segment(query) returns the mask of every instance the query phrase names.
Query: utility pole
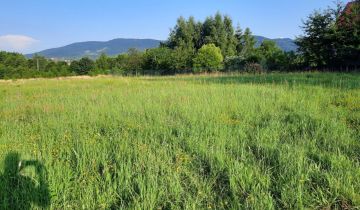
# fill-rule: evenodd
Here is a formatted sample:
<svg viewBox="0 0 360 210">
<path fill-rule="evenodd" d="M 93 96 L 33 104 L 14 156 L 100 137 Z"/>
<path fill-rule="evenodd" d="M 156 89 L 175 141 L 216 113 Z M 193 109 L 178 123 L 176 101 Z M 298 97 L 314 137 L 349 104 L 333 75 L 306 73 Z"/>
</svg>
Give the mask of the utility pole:
<svg viewBox="0 0 360 210">
<path fill-rule="evenodd" d="M 39 59 L 37 57 L 37 71 L 39 71 Z"/>
</svg>

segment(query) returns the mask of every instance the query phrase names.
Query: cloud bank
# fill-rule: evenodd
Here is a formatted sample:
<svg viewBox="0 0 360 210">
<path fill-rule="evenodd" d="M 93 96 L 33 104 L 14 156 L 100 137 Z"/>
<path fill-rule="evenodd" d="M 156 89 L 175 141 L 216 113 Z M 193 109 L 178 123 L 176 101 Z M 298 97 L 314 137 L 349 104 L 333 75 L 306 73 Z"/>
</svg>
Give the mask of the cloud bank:
<svg viewBox="0 0 360 210">
<path fill-rule="evenodd" d="M 3 35 L 1 36 L 0 37 L 0 50 L 11 51 L 21 52 L 25 51 L 30 48 L 36 43 L 39 41 L 31 37 L 23 35 Z"/>
</svg>

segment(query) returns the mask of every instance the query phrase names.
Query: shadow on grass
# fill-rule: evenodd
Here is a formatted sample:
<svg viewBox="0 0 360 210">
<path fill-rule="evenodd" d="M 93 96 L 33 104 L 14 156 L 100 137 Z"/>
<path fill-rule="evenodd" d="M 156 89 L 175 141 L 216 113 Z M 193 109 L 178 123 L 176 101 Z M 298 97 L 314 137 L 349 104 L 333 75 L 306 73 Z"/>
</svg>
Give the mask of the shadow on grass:
<svg viewBox="0 0 360 210">
<path fill-rule="evenodd" d="M 0 209 L 20 209 L 25 210 L 30 209 L 32 204 L 34 204 L 41 208 L 45 208 L 49 206 L 50 202 L 50 196 L 47 183 L 46 176 L 46 172 L 45 168 L 39 161 L 35 160 L 20 160 L 20 154 L 15 152 L 7 154 L 5 160 L 3 173 L 0 177 Z M 36 180 L 27 176 L 22 175 L 22 171 L 26 168 L 31 167 L 31 166 L 35 168 L 36 174 Z"/>
</svg>

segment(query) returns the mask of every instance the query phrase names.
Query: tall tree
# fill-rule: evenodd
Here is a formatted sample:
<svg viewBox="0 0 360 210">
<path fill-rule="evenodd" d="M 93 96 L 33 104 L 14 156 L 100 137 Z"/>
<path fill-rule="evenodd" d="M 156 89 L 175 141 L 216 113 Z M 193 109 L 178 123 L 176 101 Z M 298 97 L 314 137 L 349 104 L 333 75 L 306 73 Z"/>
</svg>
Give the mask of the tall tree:
<svg viewBox="0 0 360 210">
<path fill-rule="evenodd" d="M 175 68 L 176 70 L 185 71 L 190 70 L 192 67 L 192 60 L 196 52 L 196 50 L 195 49 L 190 47 L 183 43 L 179 43 L 181 44 L 174 49 L 174 53 L 173 60 L 174 58 Z"/>
<path fill-rule="evenodd" d="M 201 36 L 201 25 L 195 21 L 194 17 L 191 17 L 187 20 L 181 16 L 177 21 L 176 26 L 172 30 L 170 34 L 169 38 L 165 45 L 170 48 L 175 50 L 175 54 L 174 58 L 175 62 L 175 68 L 178 70 L 187 70 L 192 68 L 192 59 L 195 54 L 197 48 L 195 47 L 200 47 L 202 43 Z"/>
<path fill-rule="evenodd" d="M 132 48 L 128 50 L 126 59 L 125 60 L 126 64 L 125 65 L 126 70 L 130 73 L 134 74 L 138 75 L 137 74 L 141 73 L 142 68 L 144 59 L 143 54 L 143 53 L 134 48 Z"/>
<path fill-rule="evenodd" d="M 299 50 L 308 65 L 314 67 L 335 67 L 351 65 L 355 66 L 360 64 L 360 5 L 360 1 L 352 1 L 344 8 L 341 3 L 336 4 L 335 8 L 330 8 L 323 11 L 316 11 L 308 17 L 303 26 L 304 35 L 297 38 L 296 42 L 299 46 Z"/>
<path fill-rule="evenodd" d="M 160 47 L 158 48 L 150 49 L 146 50 L 144 57 L 144 64 L 143 68 L 147 70 L 161 70 L 163 74 L 169 73 L 167 74 L 172 73 L 173 68 L 174 70 L 173 59 L 173 52 L 174 51 L 169 48 L 164 47 Z"/>
<path fill-rule="evenodd" d="M 265 60 L 264 64 L 267 70 L 280 70 L 285 62 L 285 55 L 283 51 L 278 47 L 274 41 L 268 40 L 264 40 L 260 46 L 259 49 L 261 54 L 264 58 Z"/>
<path fill-rule="evenodd" d="M 206 18 L 206 19 L 203 24 L 202 31 L 203 40 L 203 44 L 215 44 L 215 46 L 219 47 L 221 50 L 223 56 L 231 56 L 235 54 L 235 49 L 236 41 L 234 35 L 234 29 L 232 25 L 232 21 L 230 17 L 226 16 L 223 17 L 220 13 L 215 13 L 217 14 L 213 17 L 211 16 Z"/>
<path fill-rule="evenodd" d="M 226 35 L 226 47 L 223 54 L 225 57 L 230 56 L 234 56 L 236 53 L 237 40 L 235 36 L 235 33 L 232 20 L 229 16 L 225 16 L 224 19 L 224 24 Z"/>
<path fill-rule="evenodd" d="M 335 26 L 336 28 L 336 51 L 339 62 L 343 65 L 351 65 L 360 66 L 360 2 L 359 0 L 347 4 L 345 8 L 342 7 L 342 5 L 337 5 L 337 7 L 340 12 L 335 10 L 338 14 Z"/>
<path fill-rule="evenodd" d="M 241 42 L 243 46 L 242 48 L 242 52 L 241 50 L 240 55 L 246 56 L 252 53 L 255 49 L 255 47 L 256 41 L 249 28 L 246 28 L 244 33 L 242 37 L 243 37 L 242 42 Z"/>
<path fill-rule="evenodd" d="M 95 64 L 96 62 L 96 68 L 102 71 L 109 70 L 111 67 L 111 63 L 109 57 L 104 53 L 102 53 L 96 61 Z"/>
<path fill-rule="evenodd" d="M 95 68 L 95 64 L 94 61 L 89 58 L 85 57 L 83 58 L 82 58 L 78 61 L 73 61 L 70 66 L 70 69 L 74 72 L 79 75 L 85 75 L 87 74 Z"/>
<path fill-rule="evenodd" d="M 181 17 L 179 18 L 178 18 L 176 26 L 171 30 L 170 35 L 166 44 L 170 48 L 174 49 L 178 46 L 182 45 L 187 47 L 188 48 L 195 48 L 196 43 L 198 43 L 200 38 L 200 32 L 197 27 L 198 27 L 193 17 L 190 17 L 189 20 L 184 19 L 186 18 Z"/>
<path fill-rule="evenodd" d="M 299 47 L 299 51 L 303 53 L 304 57 L 309 65 L 315 67 L 324 67 L 330 64 L 335 57 L 334 30 L 333 25 L 334 19 L 328 9 L 327 11 L 321 12 L 317 11 L 310 15 L 304 23 L 303 30 L 305 35 L 297 38 L 296 42 Z"/>
<path fill-rule="evenodd" d="M 243 44 L 243 32 L 239 24 L 238 24 L 235 32 L 235 36 L 234 34 L 236 41 L 236 53 L 239 54 L 240 54 L 240 51 L 241 53 L 244 47 Z"/>
<path fill-rule="evenodd" d="M 47 70 L 46 69 L 47 63 L 48 65 L 48 60 L 43 56 L 41 56 L 37 54 L 35 54 L 32 58 L 28 60 L 28 64 L 29 68 L 36 70 L 43 71 Z"/>
</svg>

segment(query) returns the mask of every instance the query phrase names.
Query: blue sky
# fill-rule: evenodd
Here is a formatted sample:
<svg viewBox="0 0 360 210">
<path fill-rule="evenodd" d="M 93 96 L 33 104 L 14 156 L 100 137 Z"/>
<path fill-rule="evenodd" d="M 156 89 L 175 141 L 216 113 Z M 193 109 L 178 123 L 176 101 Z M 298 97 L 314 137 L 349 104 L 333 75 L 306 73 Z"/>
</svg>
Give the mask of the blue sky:
<svg viewBox="0 0 360 210">
<path fill-rule="evenodd" d="M 260 35 L 272 38 L 286 37 L 293 38 L 301 33 L 299 26 L 302 22 L 313 10 L 325 8 L 329 5 L 333 5 L 333 0 L 226 0 L 132 0 L 125 1 L 119 0 L 0 0 L 0 50 L 14 51 L 28 53 L 81 41 L 103 41 L 118 38 L 143 38 L 166 39 L 177 18 L 181 15 L 187 17 L 191 15 L 200 20 L 219 11 L 232 17 L 235 26 L 238 22 L 242 28 L 249 27 L 255 35 Z"/>
</svg>

